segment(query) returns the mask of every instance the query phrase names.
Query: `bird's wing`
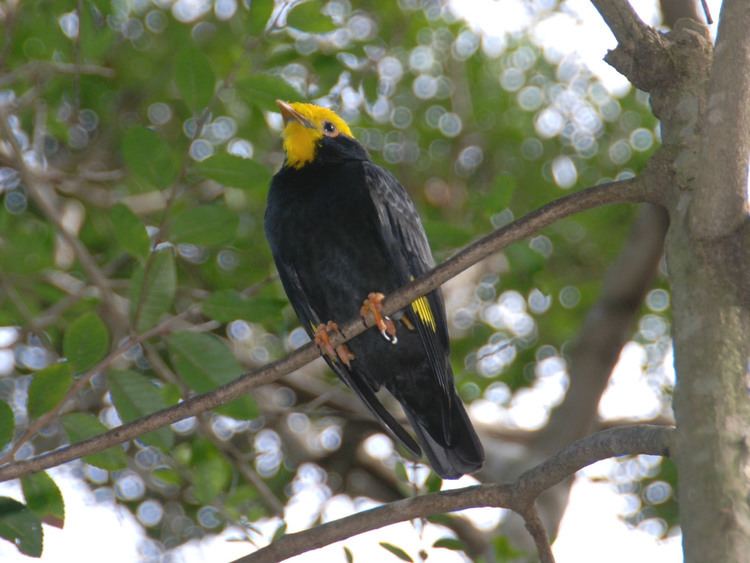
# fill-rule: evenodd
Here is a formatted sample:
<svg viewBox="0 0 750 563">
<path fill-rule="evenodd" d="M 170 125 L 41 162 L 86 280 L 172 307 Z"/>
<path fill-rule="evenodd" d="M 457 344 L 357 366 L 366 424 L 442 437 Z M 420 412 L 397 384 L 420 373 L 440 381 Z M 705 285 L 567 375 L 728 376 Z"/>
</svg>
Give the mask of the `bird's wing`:
<svg viewBox="0 0 750 563">
<path fill-rule="evenodd" d="M 434 262 L 422 224 L 413 202 L 403 187 L 393 175 L 367 160 L 364 164 L 365 179 L 372 199 L 378 213 L 381 233 L 395 267 L 404 274 L 401 282 L 405 283 L 425 273 L 434 267 Z M 444 392 L 443 397 L 447 402 L 446 407 L 450 409 L 450 399 L 453 395 L 453 385 L 447 361 L 449 344 L 443 299 L 440 291 L 436 290 L 414 301 L 406 313 L 416 326 L 431 366 Z"/>
<path fill-rule="evenodd" d="M 333 371 L 359 396 L 371 411 L 403 444 L 417 456 L 421 455 L 421 449 L 412 436 L 408 434 L 399 422 L 389 413 L 376 396 L 374 390 L 362 376 L 355 373 L 337 358 L 333 359 L 324 354 L 324 358 Z M 323 322 L 312 307 L 300 277 L 292 266 L 279 258 L 276 262 L 278 272 L 287 295 L 298 317 L 307 333 L 312 337 L 317 326 Z"/>
</svg>

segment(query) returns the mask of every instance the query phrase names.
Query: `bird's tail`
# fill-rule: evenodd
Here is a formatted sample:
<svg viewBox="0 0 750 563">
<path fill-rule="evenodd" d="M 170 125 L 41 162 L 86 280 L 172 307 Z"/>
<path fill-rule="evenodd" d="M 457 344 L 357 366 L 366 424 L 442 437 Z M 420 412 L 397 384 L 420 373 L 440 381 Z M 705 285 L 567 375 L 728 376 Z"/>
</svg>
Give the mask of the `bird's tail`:
<svg viewBox="0 0 750 563">
<path fill-rule="evenodd" d="M 460 398 L 454 393 L 448 412 L 444 412 L 438 407 L 430 412 L 416 412 L 403 402 L 404 410 L 417 435 L 418 441 L 424 450 L 433 468 L 442 478 L 455 479 L 479 469 L 484 461 L 484 451 L 480 441 L 470 421 Z"/>
</svg>

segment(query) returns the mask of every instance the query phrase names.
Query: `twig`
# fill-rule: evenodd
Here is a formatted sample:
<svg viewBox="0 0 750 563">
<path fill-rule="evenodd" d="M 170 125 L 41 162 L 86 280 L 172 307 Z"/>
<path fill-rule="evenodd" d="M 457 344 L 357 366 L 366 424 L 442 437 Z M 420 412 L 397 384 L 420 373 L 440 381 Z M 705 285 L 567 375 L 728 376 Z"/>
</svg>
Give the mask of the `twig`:
<svg viewBox="0 0 750 563">
<path fill-rule="evenodd" d="M 215 90 L 210 100 L 198 117 L 195 128 L 186 152 L 183 157 L 177 178 L 173 182 L 169 190 L 166 201 L 157 229 L 157 234 L 153 242 L 154 246 L 165 240 L 167 232 L 169 213 L 176 199 L 179 185 L 187 173 L 190 157 L 190 149 L 192 142 L 198 139 L 202 133 L 206 123 L 211 115 L 210 109 L 218 98 L 218 93 L 231 83 L 236 69 L 233 69 Z M 143 298 L 147 293 L 145 286 L 140 293 L 133 318 L 133 326 L 137 327 L 141 314 L 143 303 Z M 154 262 L 154 253 L 150 253 L 145 262 L 143 280 L 149 280 L 149 272 Z"/>
<path fill-rule="evenodd" d="M 9 462 L 24 443 L 34 436 L 37 432 L 58 416 L 65 402 L 74 396 L 87 385 L 93 376 L 104 371 L 118 358 L 134 346 L 170 329 L 171 325 L 178 320 L 187 316 L 197 308 L 197 304 L 176 315 L 168 318 L 152 328 L 137 336 L 129 339 L 121 345 L 95 366 L 78 378 L 68 391 L 63 399 L 52 409 L 34 421 L 16 441 L 10 450 L 0 460 L 0 464 Z M 11 464 L 3 467 L 0 471 L 6 467 L 12 467 L 16 464 Z"/>
<path fill-rule="evenodd" d="M 543 524 L 533 503 L 529 508 L 521 514 L 525 522 L 526 527 L 533 539 L 537 548 L 541 563 L 555 563 L 555 559 L 553 555 L 547 533 Z"/>
<path fill-rule="evenodd" d="M 30 62 L 12 71 L 0 76 L 0 87 L 4 87 L 20 79 L 50 72 L 55 72 L 61 74 L 82 74 L 99 76 L 107 78 L 112 78 L 115 74 L 113 70 L 109 68 L 91 64 L 82 64 L 80 65 L 69 63 L 39 60 Z"/>
<path fill-rule="evenodd" d="M 235 563 L 275 563 L 296 555 L 340 541 L 361 533 L 395 523 L 436 514 L 478 507 L 504 507 L 528 516 L 531 506 L 539 494 L 580 469 L 597 461 L 615 456 L 640 454 L 667 455 L 676 430 L 659 427 L 637 426 L 610 430 L 597 433 L 577 441 L 520 476 L 513 484 L 493 484 L 476 486 L 430 494 L 394 502 L 327 523 L 308 530 L 284 536 L 269 546 L 237 560 Z"/>
<path fill-rule="evenodd" d="M 3 11 L 5 16 L 3 21 L 4 35 L 2 47 L 0 47 L 0 70 L 5 66 L 6 58 L 13 43 L 13 39 L 17 14 L 15 10 L 15 6 L 12 6 L 7 2 Z"/>
<path fill-rule="evenodd" d="M 214 432 L 205 413 L 201 413 L 197 418 L 200 430 L 207 439 L 212 442 L 223 455 L 228 458 L 232 466 L 236 468 L 249 484 L 255 488 L 264 504 L 272 513 L 283 517 L 284 507 L 265 482 L 247 462 L 241 451 L 231 443 L 220 439 Z M 152 345 L 146 343 L 144 346 L 146 357 L 155 373 L 165 381 L 177 385 L 183 400 L 191 395 L 191 391 L 178 374 L 174 373 L 157 352 Z"/>
<path fill-rule="evenodd" d="M 81 98 L 80 93 L 81 59 L 82 55 L 81 42 L 83 14 L 83 0 L 77 0 L 76 9 L 76 13 L 78 21 L 78 27 L 76 35 L 73 42 L 73 55 L 76 71 L 73 75 L 74 116 L 77 120 L 81 108 L 80 106 Z"/>
<path fill-rule="evenodd" d="M 711 15 L 707 0 L 701 0 L 702 9 L 703 9 L 706 19 L 708 25 L 712 25 L 714 23 Z"/>
<path fill-rule="evenodd" d="M 558 220 L 578 212 L 611 203 L 647 201 L 650 197 L 644 178 L 633 178 L 592 187 L 556 200 L 497 230 L 471 244 L 424 276 L 410 283 L 389 295 L 383 304 L 384 314 L 393 314 L 471 266 L 508 245 L 531 235 Z M 0 467 L 0 482 L 60 464 L 110 447 L 180 420 L 219 406 L 245 393 L 253 388 L 270 382 L 303 366 L 319 357 L 319 352 L 313 343 L 309 343 L 290 355 L 245 374 L 239 378 L 208 393 L 190 398 L 175 406 L 162 410 L 89 439 L 30 459 Z M 341 334 L 331 339 L 335 347 L 370 328 L 358 317 L 342 325 Z"/>
<path fill-rule="evenodd" d="M 0 109 L 0 131 L 12 147 L 15 158 L 14 164 L 20 173 L 28 193 L 45 216 L 55 227 L 64 240 L 73 250 L 85 273 L 100 290 L 102 299 L 109 309 L 116 321 L 122 321 L 122 315 L 117 306 L 107 278 L 103 273 L 85 246 L 78 238 L 68 231 L 62 222 L 57 211 L 37 184 L 37 178 L 35 172 L 29 168 L 24 159 L 23 151 L 10 126 L 7 114 Z"/>
<path fill-rule="evenodd" d="M 647 204 L 642 207 L 619 254 L 606 272 L 600 296 L 588 312 L 568 356 L 571 381 L 562 403 L 553 410 L 547 423 L 534 440 L 534 450 L 548 453 L 589 433 L 596 422 L 599 402 L 623 347 L 631 337 L 644 299 L 653 282 L 663 252 L 664 240 L 669 222 L 666 211 L 658 206 Z"/>
<path fill-rule="evenodd" d="M 649 28 L 639 17 L 628 0 L 590 0 L 605 21 L 619 43 L 629 47 L 638 42 L 643 36 Z"/>
<path fill-rule="evenodd" d="M 664 38 L 639 18 L 628 0 L 590 0 L 611 30 L 618 42 L 617 48 L 608 52 L 604 60 L 624 75 L 638 88 L 650 92 L 655 85 L 673 82 L 677 74 L 674 69 L 674 61 L 666 51 Z"/>
</svg>

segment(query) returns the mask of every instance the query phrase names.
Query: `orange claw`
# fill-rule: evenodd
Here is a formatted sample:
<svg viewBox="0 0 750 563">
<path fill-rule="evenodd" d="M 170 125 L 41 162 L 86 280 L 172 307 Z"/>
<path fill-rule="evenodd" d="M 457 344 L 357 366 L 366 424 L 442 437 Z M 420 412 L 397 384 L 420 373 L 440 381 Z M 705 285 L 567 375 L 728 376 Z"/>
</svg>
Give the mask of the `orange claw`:
<svg viewBox="0 0 750 563">
<path fill-rule="evenodd" d="M 378 329 L 383 337 L 392 344 L 396 344 L 398 341 L 396 334 L 396 328 L 395 324 L 389 317 L 382 314 L 382 303 L 385 297 L 382 293 L 372 291 L 364 301 L 359 314 L 366 320 L 372 316 L 375 325 Z"/>
<path fill-rule="evenodd" d="M 330 341 L 331 334 L 340 333 L 338 326 L 333 320 L 325 324 L 319 324 L 314 333 L 314 342 L 332 361 L 338 359 L 348 367 L 351 367 L 351 360 L 355 359 L 355 355 L 351 351 L 346 344 L 340 344 L 334 348 Z"/>
</svg>

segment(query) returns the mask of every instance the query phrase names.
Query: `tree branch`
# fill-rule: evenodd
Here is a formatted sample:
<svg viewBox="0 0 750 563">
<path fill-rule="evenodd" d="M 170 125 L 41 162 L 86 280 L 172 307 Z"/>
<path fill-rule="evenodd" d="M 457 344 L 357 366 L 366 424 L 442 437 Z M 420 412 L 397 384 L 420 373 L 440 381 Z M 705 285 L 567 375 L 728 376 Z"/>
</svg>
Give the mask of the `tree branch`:
<svg viewBox="0 0 750 563">
<path fill-rule="evenodd" d="M 395 523 L 436 514 L 478 507 L 504 507 L 530 516 L 531 528 L 535 527 L 532 510 L 534 501 L 539 494 L 587 465 L 614 456 L 643 454 L 668 455 L 675 430 L 661 427 L 635 426 L 603 431 L 579 440 L 520 476 L 514 483 L 482 485 L 430 494 L 394 502 L 327 523 L 308 530 L 284 536 L 269 546 L 237 560 L 235 563 L 275 563 L 296 555 L 337 542 L 358 534 Z"/>
<path fill-rule="evenodd" d="M 640 19 L 627 0 L 591 0 L 594 5 L 618 41 L 617 48 L 607 53 L 605 60 L 625 76 L 637 87 L 645 91 L 650 91 L 657 85 L 673 82 L 675 75 L 672 59 L 668 55 L 663 37 Z"/>
<path fill-rule="evenodd" d="M 592 0 L 592 3 L 605 21 L 619 43 L 628 47 L 632 47 L 640 41 L 647 32 L 649 28 L 640 18 L 627 0 Z"/>
<path fill-rule="evenodd" d="M 646 180 L 642 176 L 599 185 L 560 198 L 489 234 L 468 246 L 424 276 L 410 283 L 389 295 L 384 302 L 384 314 L 390 315 L 407 306 L 415 299 L 431 291 L 469 267 L 512 243 L 525 238 L 561 219 L 575 213 L 612 203 L 648 201 L 651 197 Z M 305 365 L 318 357 L 320 353 L 313 343 L 309 343 L 294 353 L 251 372 L 211 392 L 188 399 L 179 404 L 113 429 L 99 436 L 26 460 L 0 467 L 0 481 L 11 479 L 33 472 L 49 468 L 82 456 L 100 451 L 143 434 L 226 403 L 255 387 L 268 383 Z M 335 347 L 370 328 L 360 319 L 353 319 L 342 326 L 341 333 L 330 340 Z"/>
<path fill-rule="evenodd" d="M 534 540 L 541 563 L 555 563 L 555 559 L 553 555 L 545 527 L 541 520 L 537 511 L 536 507 L 533 505 L 522 514 L 527 530 Z"/>
<path fill-rule="evenodd" d="M 663 253 L 664 241 L 669 222 L 666 211 L 658 206 L 645 204 L 634 222 L 627 240 L 617 258 L 608 269 L 603 285 L 601 295 L 586 316 L 570 354 L 570 386 L 563 401 L 552 413 L 548 423 L 540 433 L 535 445 L 543 452 L 550 452 L 591 432 L 596 420 L 599 401 L 623 347 L 630 337 L 643 300 L 652 283 Z"/>
<path fill-rule="evenodd" d="M 717 239 L 733 233 L 744 223 L 748 221 L 750 206 L 748 199 L 748 165 L 750 146 L 750 75 L 745 71 L 750 60 L 750 4 L 745 0 L 724 0 L 721 10 L 719 28 L 709 81 L 707 108 L 704 117 L 704 133 L 699 162 L 715 164 L 700 168 L 693 201 L 690 208 L 691 231 L 700 239 Z"/>
<path fill-rule="evenodd" d="M 0 77 L 0 87 L 5 87 L 20 79 L 23 79 L 53 72 L 61 74 L 70 74 L 74 75 L 78 74 L 93 75 L 107 78 L 111 78 L 115 75 L 114 71 L 110 68 L 89 64 L 77 64 L 53 61 L 47 61 L 40 60 L 30 62 L 7 73 Z"/>
<path fill-rule="evenodd" d="M 73 250 L 82 268 L 91 281 L 100 290 L 102 299 L 110 311 L 114 320 L 119 324 L 125 324 L 122 312 L 117 308 L 116 301 L 108 280 L 86 247 L 79 238 L 69 231 L 60 219 L 58 211 L 48 197 L 49 190 L 44 190 L 37 182 L 38 178 L 34 170 L 29 167 L 25 161 L 23 151 L 9 123 L 8 116 L 4 111 L 0 109 L 0 132 L 8 141 L 13 151 L 14 161 L 13 165 L 18 169 L 28 193 L 47 219 L 53 225 L 63 239 Z"/>
<path fill-rule="evenodd" d="M 623 347 L 630 338 L 644 298 L 651 285 L 663 253 L 664 239 L 669 222 L 666 211 L 660 206 L 644 204 L 634 222 L 619 254 L 607 270 L 598 299 L 588 312 L 568 355 L 569 387 L 561 404 L 552 411 L 544 427 L 527 438 L 524 453 L 509 462 L 503 444 L 509 441 L 503 437 L 498 445 L 491 440 L 485 444 L 487 460 L 480 474 L 483 481 L 497 482 L 517 475 L 523 470 L 566 445 L 596 430 L 597 416 L 599 402 Z M 571 481 L 567 479 L 537 499 L 536 508 L 550 535 L 555 535 L 566 508 Z M 528 551 L 531 546 L 526 530 L 529 524 L 512 514 L 503 520 L 500 532 L 508 538 L 515 547 Z"/>
</svg>

